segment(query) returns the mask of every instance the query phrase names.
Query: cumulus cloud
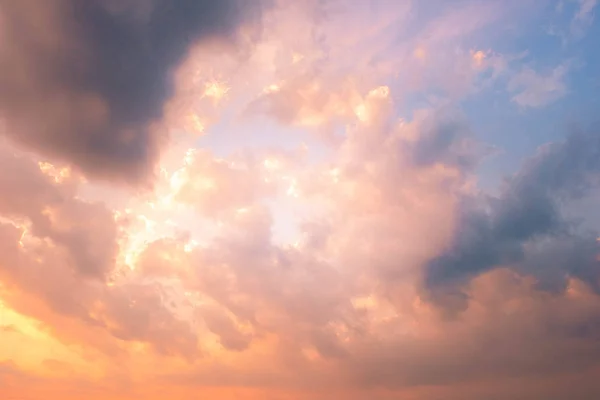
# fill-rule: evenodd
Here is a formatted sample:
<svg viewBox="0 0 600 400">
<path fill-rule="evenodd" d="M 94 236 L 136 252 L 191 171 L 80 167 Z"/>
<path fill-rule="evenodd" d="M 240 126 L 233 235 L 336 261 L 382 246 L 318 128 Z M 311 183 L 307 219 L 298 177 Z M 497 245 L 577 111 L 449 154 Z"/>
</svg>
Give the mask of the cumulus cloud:
<svg viewBox="0 0 600 400">
<path fill-rule="evenodd" d="M 269 159 L 261 160 L 240 158 L 237 162 L 233 160 L 218 159 L 206 151 L 201 151 L 190 154 L 189 160 L 183 168 L 177 171 L 174 181 L 175 191 L 175 200 L 195 207 L 200 213 L 216 217 L 225 212 L 234 212 L 255 203 L 258 199 L 268 196 L 275 188 L 275 184 L 266 173 L 265 168 L 269 166 Z"/>
<path fill-rule="evenodd" d="M 0 159 L 5 168 L 0 175 L 0 185 L 4 193 L 10 193 L 10 196 L 5 196 L 0 203 L 0 209 L 4 217 L 12 218 L 21 223 L 24 231 L 29 237 L 42 240 L 49 239 L 66 252 L 73 269 L 84 276 L 100 278 L 110 272 L 118 251 L 117 240 L 117 229 L 111 212 L 101 204 L 91 203 L 74 199 L 75 193 L 73 179 L 66 178 L 65 182 L 57 183 L 56 178 L 42 172 L 44 165 L 39 165 L 24 156 L 16 155 L 4 147 L 0 154 Z"/>
<path fill-rule="evenodd" d="M 500 196 L 496 198 L 484 199 L 482 205 L 478 200 L 468 201 L 463 208 L 454 243 L 448 251 L 432 260 L 427 266 L 425 274 L 425 285 L 435 291 L 437 287 L 457 286 L 468 282 L 470 278 L 493 268 L 512 265 L 539 278 L 541 282 L 555 288 L 564 288 L 570 275 L 589 283 L 596 292 L 600 289 L 599 263 L 596 256 L 599 250 L 595 236 L 578 232 L 572 223 L 562 217 L 561 212 L 564 203 L 585 195 L 600 170 L 598 159 L 600 144 L 597 131 L 572 133 L 563 144 L 555 143 L 542 147 L 537 156 L 526 162 L 521 171 L 507 180 Z"/>
<path fill-rule="evenodd" d="M 145 182 L 151 174 L 161 147 L 167 139 L 167 127 L 161 125 L 164 104 L 173 92 L 172 70 L 183 60 L 192 43 L 211 40 L 235 40 L 238 27 L 249 20 L 253 22 L 260 4 L 234 1 L 93 1 L 85 2 L 54 0 L 40 5 L 30 1 L 18 2 L 5 1 L 0 4 L 2 23 L 0 54 L 3 72 L 0 84 L 0 112 L 7 125 L 3 133 L 16 142 L 47 156 L 71 163 L 90 176 L 128 181 L 134 183 Z"/>
</svg>

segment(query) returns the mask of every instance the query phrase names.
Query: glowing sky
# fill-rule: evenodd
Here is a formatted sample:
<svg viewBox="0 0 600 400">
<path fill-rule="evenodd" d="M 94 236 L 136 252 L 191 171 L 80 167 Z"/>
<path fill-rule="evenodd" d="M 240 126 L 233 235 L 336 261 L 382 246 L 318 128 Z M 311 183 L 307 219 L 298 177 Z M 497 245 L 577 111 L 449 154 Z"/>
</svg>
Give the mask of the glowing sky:
<svg viewBox="0 0 600 400">
<path fill-rule="evenodd" d="M 0 0 L 0 398 L 20 400 L 148 400 L 171 399 L 364 400 L 531 400 L 590 400 L 600 398 L 600 133 L 597 114 L 600 106 L 600 26 L 595 20 L 597 0 L 297 0 Z"/>
</svg>

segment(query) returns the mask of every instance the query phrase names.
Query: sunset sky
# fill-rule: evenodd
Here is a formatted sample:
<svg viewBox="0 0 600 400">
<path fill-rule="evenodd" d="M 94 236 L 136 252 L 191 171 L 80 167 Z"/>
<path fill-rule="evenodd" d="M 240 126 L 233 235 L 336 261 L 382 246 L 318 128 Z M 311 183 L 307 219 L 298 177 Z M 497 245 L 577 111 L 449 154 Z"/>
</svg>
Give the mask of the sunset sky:
<svg viewBox="0 0 600 400">
<path fill-rule="evenodd" d="M 331 400 L 600 400 L 600 27 L 597 0 L 0 0 L 0 400 Z"/>
</svg>

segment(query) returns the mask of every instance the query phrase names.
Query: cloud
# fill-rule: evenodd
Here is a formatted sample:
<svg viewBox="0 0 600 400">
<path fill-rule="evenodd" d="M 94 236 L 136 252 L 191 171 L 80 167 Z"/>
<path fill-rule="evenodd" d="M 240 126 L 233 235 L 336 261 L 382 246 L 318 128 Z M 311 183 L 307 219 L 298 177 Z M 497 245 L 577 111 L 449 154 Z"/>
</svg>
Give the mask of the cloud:
<svg viewBox="0 0 600 400">
<path fill-rule="evenodd" d="M 45 21 L 65 21 L 68 10 L 86 16 L 87 7 L 99 7 L 132 34 L 142 29 L 123 58 L 137 63 L 141 41 L 169 53 L 147 76 L 117 72 L 102 59 L 100 72 L 84 63 L 83 77 L 68 93 L 90 88 L 123 113 L 106 120 L 115 128 L 134 122 L 139 131 L 154 135 L 153 123 L 170 125 L 174 132 L 156 164 L 158 173 L 152 192 L 100 184 L 98 177 L 137 182 L 153 163 L 152 158 L 115 158 L 105 147 L 84 163 L 67 148 L 10 138 L 0 148 L 0 288 L 0 361 L 0 384 L 3 396 L 115 399 L 209 398 L 323 400 L 331 398 L 364 399 L 588 399 L 600 396 L 597 381 L 600 364 L 600 250 L 594 225 L 578 223 L 596 211 L 579 205 L 598 190 L 600 137 L 595 126 L 566 134 L 565 139 L 546 144 L 503 181 L 497 192 L 488 191 L 482 166 L 492 146 L 481 141 L 484 123 L 470 120 L 472 100 L 519 66 L 522 56 L 507 56 L 488 49 L 485 29 L 512 11 L 501 2 L 414 5 L 379 1 L 349 5 L 334 1 L 276 2 L 262 15 L 261 34 L 239 53 L 205 51 L 208 44 L 248 39 L 246 9 L 235 7 L 209 22 L 198 34 L 199 45 L 170 46 L 198 20 L 196 13 L 175 13 L 170 35 L 153 39 L 165 14 L 157 14 L 162 1 L 94 2 L 78 8 L 63 0 L 36 9 L 13 5 L 3 7 L 43 30 Z M 513 79 L 514 94 L 528 106 L 540 105 L 553 95 L 538 89 L 551 80 L 562 82 L 568 69 L 548 74 L 525 69 Z M 95 43 L 86 62 L 124 48 L 92 37 L 72 40 Z M 244 118 L 239 125 L 228 124 L 241 112 L 270 117 L 276 124 Z M 76 134 L 86 141 L 87 116 L 65 133 L 65 140 Z M 61 75 L 39 99 L 55 96 L 69 80 Z M 19 66 L 29 53 L 27 46 L 12 51 Z M 53 24 L 31 46 L 53 39 Z M 209 2 L 170 2 L 199 10 Z M 114 76 L 128 78 L 122 91 L 115 89 Z M 73 103 L 64 103 L 69 119 L 77 115 Z M 54 76 L 53 62 L 42 77 Z"/>
<path fill-rule="evenodd" d="M 275 182 L 270 180 L 265 167 L 264 161 L 241 158 L 237 161 L 220 159 L 205 151 L 191 153 L 189 162 L 177 172 L 173 183 L 175 191 L 175 199 L 182 203 L 188 204 L 195 208 L 202 214 L 217 217 L 224 212 L 234 212 L 254 204 L 258 199 L 266 197 L 276 189 Z"/>
<path fill-rule="evenodd" d="M 247 2 L 229 1 L 169 1 L 131 0 L 120 2 L 52 0 L 41 6 L 32 1 L 0 3 L 2 22 L 2 76 L 0 80 L 0 110 L 7 125 L 3 133 L 16 142 L 46 156 L 71 163 L 89 176 L 144 184 L 152 174 L 154 165 L 168 136 L 168 127 L 160 125 L 164 104 L 173 92 L 172 70 L 183 60 L 192 44 L 214 40 L 236 40 L 237 28 L 248 21 L 253 22 L 261 6 L 258 2 L 251 6 Z"/>
<path fill-rule="evenodd" d="M 508 90 L 516 94 L 512 97 L 512 101 L 522 107 L 539 108 L 546 106 L 560 99 L 568 93 L 568 89 L 565 81 L 566 75 L 569 70 L 568 64 L 563 64 L 558 66 L 548 73 L 539 73 L 530 68 L 525 68 L 511 78 L 508 84 Z"/>
<path fill-rule="evenodd" d="M 577 39 L 582 37 L 593 23 L 594 15 L 594 11 L 597 4 L 597 0 L 578 0 L 578 8 L 575 13 L 571 21 L 570 32 L 573 37 Z"/>
<path fill-rule="evenodd" d="M 119 230 L 113 214 L 103 204 L 86 202 L 76 198 L 76 192 L 72 182 L 57 183 L 53 178 L 45 174 L 33 160 L 3 148 L 1 156 L 3 165 L 10 166 L 11 173 L 0 174 L 1 191 L 12 194 L 0 203 L 0 209 L 4 219 L 0 226 L 3 252 L 0 261 L 0 275 L 3 283 L 10 289 L 6 298 L 12 298 L 17 305 L 29 296 L 42 301 L 42 309 L 46 307 L 56 314 L 66 316 L 87 324 L 104 327 L 113 337 L 125 340 L 136 339 L 153 343 L 159 351 L 167 352 L 192 344 L 191 350 L 181 353 L 192 356 L 195 347 L 193 337 L 184 327 L 176 327 L 179 323 L 163 304 L 161 295 L 151 283 L 140 282 L 123 288 L 113 288 L 106 286 L 110 276 L 118 269 L 117 256 L 119 249 Z M 36 306 L 37 310 L 29 311 L 43 320 L 44 313 Z M 171 334 L 166 334 L 168 329 L 174 329 Z"/>
<path fill-rule="evenodd" d="M 246 113 L 252 114 L 262 112 L 275 118 L 285 124 L 313 127 L 317 127 L 348 118 L 354 116 L 354 108 L 360 104 L 360 95 L 348 84 L 339 83 L 340 88 L 334 88 L 335 83 L 330 82 L 324 88 L 322 81 L 316 77 L 309 75 L 266 88 L 264 93 L 251 103 Z"/>
<path fill-rule="evenodd" d="M 85 279 L 74 272 L 59 239 L 22 238 L 22 229 L 9 222 L 2 225 L 1 280 L 9 287 L 1 292 L 6 305 L 40 322 L 60 342 L 86 349 L 102 360 L 102 374 L 122 376 L 126 389 L 120 389 L 121 396 L 153 399 L 151 392 L 188 394 L 199 389 L 210 391 L 226 385 L 251 399 L 257 392 L 316 399 L 339 392 L 356 399 L 413 396 L 476 398 L 497 393 L 502 397 L 564 393 L 573 378 L 580 382 L 581 395 L 594 394 L 591 372 L 597 369 L 600 301 L 592 280 L 596 279 L 598 246 L 571 228 L 560 212 L 560 203 L 584 195 L 597 168 L 598 139 L 593 131 L 573 134 L 564 142 L 546 146 L 509 180 L 497 198 L 486 197 L 472 188 L 472 174 L 481 154 L 461 113 L 450 108 L 417 111 L 409 121 L 396 118 L 390 91 L 378 87 L 368 98 L 363 119 L 351 128 L 333 158 L 336 171 L 320 163 L 299 171 L 298 198 L 318 205 L 299 228 L 301 239 L 293 246 L 273 241 L 271 212 L 253 196 L 244 197 L 244 209 L 219 215 L 219 228 L 195 247 L 188 247 L 189 236 L 165 236 L 145 245 L 133 268 L 111 282 Z M 20 197 L 37 200 L 14 208 L 13 219 L 35 214 L 41 201 L 53 202 L 54 193 L 72 194 L 65 202 L 77 202 L 78 181 L 58 181 L 26 156 L 5 155 L 20 172 L 22 191 L 31 186 L 40 194 Z M 119 381 L 100 384 L 86 378 L 79 382 L 60 380 L 74 369 L 54 370 L 58 377 L 41 376 L 41 383 L 63 394 L 77 385 L 85 393 L 113 393 Z M 448 284 L 459 293 L 460 319 L 449 319 L 437 312 L 440 304 L 429 300 L 453 300 Z M 281 166 L 285 174 L 295 173 L 293 158 L 271 156 L 269 167 Z M 274 171 L 256 167 L 237 170 L 240 183 Z M 206 153 L 204 161 L 222 163 L 227 169 L 241 159 L 237 155 L 218 161 Z M 195 215 L 200 222 L 211 218 L 201 207 Z M 203 169 L 197 176 L 222 176 Z M 515 381 L 527 389 L 508 390 Z M 242 160 L 265 160 L 260 153 Z M 540 377 L 553 381 L 551 391 Z M 423 273 L 428 295 L 422 292 Z M 89 234 L 100 229 L 91 223 Z M 111 219 L 118 227 L 125 222 Z M 214 193 L 229 193 L 227 187 Z"/>
<path fill-rule="evenodd" d="M 544 284 L 564 289 L 568 276 L 574 276 L 588 283 L 596 291 L 600 290 L 597 254 L 599 249 L 595 236 L 579 232 L 569 221 L 562 217 L 561 209 L 564 203 L 584 196 L 600 169 L 597 156 L 600 148 L 597 132 L 593 129 L 587 132 L 579 132 L 571 134 L 564 143 L 554 143 L 541 148 L 537 155 L 524 164 L 522 170 L 508 180 L 499 197 L 465 202 L 454 243 L 446 252 L 430 261 L 425 269 L 425 286 L 435 294 L 440 288 L 442 294 L 449 285 L 451 292 L 479 274 L 494 268 L 513 265 L 527 274 L 532 274 Z M 460 291 L 453 294 L 460 296 Z"/>
<path fill-rule="evenodd" d="M 565 15 L 565 5 L 569 5 L 568 9 L 571 14 L 567 24 L 562 23 L 560 27 L 552 26 L 548 29 L 548 34 L 559 37 L 561 39 L 563 46 L 580 40 L 584 38 L 593 24 L 595 15 L 594 14 L 597 4 L 597 0 L 572 0 L 567 2 L 563 1 L 558 2 L 556 8 L 557 15 Z"/>
<path fill-rule="evenodd" d="M 494 59 L 475 61 L 471 52 L 459 46 L 446 46 L 449 42 L 458 43 L 487 26 L 498 21 L 508 8 L 497 7 L 499 3 L 468 3 L 460 7 L 447 9 L 441 6 L 444 12 L 429 20 L 421 20 L 421 13 L 426 14 L 428 7 L 419 7 L 409 2 L 399 2 L 392 7 L 388 2 L 376 1 L 371 5 L 347 5 L 335 2 L 315 2 L 299 9 L 288 3 L 266 19 L 265 30 L 268 43 L 276 49 L 269 67 L 273 69 L 273 79 L 266 84 L 245 111 L 245 115 L 267 115 L 282 124 L 315 130 L 331 141 L 331 132 L 356 119 L 369 92 L 383 83 L 393 90 L 400 104 L 413 96 L 436 96 L 440 93 L 451 98 L 458 98 L 481 89 L 484 74 L 498 69 Z M 308 12 L 307 18 L 295 18 L 288 23 L 291 13 L 303 15 Z M 346 27 L 350 25 L 354 27 L 351 33 Z M 406 36 L 409 29 L 412 35 Z"/>
<path fill-rule="evenodd" d="M 103 278 L 111 269 L 118 252 L 117 237 L 117 229 L 111 212 L 102 205 L 76 200 L 73 179 L 68 179 L 60 185 L 55 178 L 44 173 L 40 166 L 24 156 L 15 155 L 4 147 L 0 152 L 0 159 L 7 168 L 0 175 L 0 186 L 3 192 L 12 194 L 0 200 L 0 210 L 3 216 L 15 218 L 23 223 L 23 228 L 30 237 L 41 240 L 50 239 L 58 246 L 66 251 L 73 269 L 84 276 L 95 278 Z"/>
</svg>

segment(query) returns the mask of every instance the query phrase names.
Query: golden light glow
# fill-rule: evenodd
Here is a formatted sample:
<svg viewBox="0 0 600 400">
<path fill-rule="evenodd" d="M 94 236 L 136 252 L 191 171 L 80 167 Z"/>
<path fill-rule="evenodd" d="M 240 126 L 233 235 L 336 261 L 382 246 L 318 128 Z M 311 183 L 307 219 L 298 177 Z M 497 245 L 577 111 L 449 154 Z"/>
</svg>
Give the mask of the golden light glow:
<svg viewBox="0 0 600 400">
<path fill-rule="evenodd" d="M 276 170 L 280 168 L 281 166 L 281 162 L 280 164 L 279 160 L 272 158 L 268 158 L 263 161 L 263 163 L 264 167 L 269 170 Z"/>
<path fill-rule="evenodd" d="M 413 53 L 416 58 L 421 60 L 425 59 L 426 55 L 426 50 L 422 47 L 417 47 L 414 51 Z"/>
<path fill-rule="evenodd" d="M 205 85 L 204 95 L 215 100 L 216 102 L 223 100 L 226 96 L 230 89 L 230 88 L 225 85 L 225 83 L 214 80 L 209 82 Z"/>
<path fill-rule="evenodd" d="M 271 84 L 269 85 L 263 89 L 263 93 L 267 94 L 269 93 L 278 92 L 281 88 L 280 84 Z"/>
<path fill-rule="evenodd" d="M 205 131 L 205 124 L 201 117 L 197 114 L 196 113 L 192 113 L 188 118 L 190 122 L 189 127 L 190 130 L 195 133 L 200 134 L 204 133 Z"/>
<path fill-rule="evenodd" d="M 482 65 L 486 57 L 486 55 L 483 51 L 479 50 L 477 51 L 473 51 L 471 52 L 473 60 L 473 61 L 477 67 L 483 66 Z"/>
<path fill-rule="evenodd" d="M 71 177 L 71 169 L 68 167 L 61 167 L 59 168 L 48 162 L 37 162 L 40 169 L 45 175 L 49 176 L 57 183 L 62 183 Z"/>
</svg>

